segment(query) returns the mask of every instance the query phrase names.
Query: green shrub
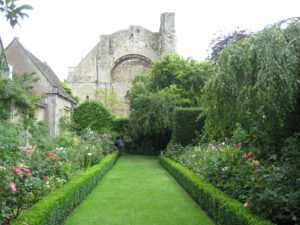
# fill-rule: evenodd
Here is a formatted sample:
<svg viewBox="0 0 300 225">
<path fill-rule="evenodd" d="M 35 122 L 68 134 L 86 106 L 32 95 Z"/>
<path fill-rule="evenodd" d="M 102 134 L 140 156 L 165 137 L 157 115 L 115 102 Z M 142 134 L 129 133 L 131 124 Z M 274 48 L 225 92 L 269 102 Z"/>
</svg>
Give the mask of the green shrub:
<svg viewBox="0 0 300 225">
<path fill-rule="evenodd" d="M 102 128 L 111 128 L 113 124 L 113 119 L 112 115 L 100 102 L 96 101 L 85 101 L 85 102 L 79 105 L 78 107 L 74 108 L 73 119 L 73 121 L 77 124 L 77 128 L 79 132 L 86 128 L 91 128 L 92 130 L 100 132 Z"/>
<path fill-rule="evenodd" d="M 223 193 L 218 189 L 212 185 L 204 182 L 201 178 L 187 168 L 163 156 L 160 156 L 160 162 L 178 181 L 190 194 L 200 205 L 201 207 L 207 211 L 209 215 L 213 217 L 219 225 L 272 225 L 272 223 L 254 215 L 239 202 L 236 200 L 232 199 Z"/>
<path fill-rule="evenodd" d="M 125 135 L 129 136 L 129 118 L 127 117 L 118 117 L 113 120 L 113 130 L 119 134 L 120 136 L 124 136 Z"/>
<path fill-rule="evenodd" d="M 68 183 L 64 186 L 53 192 L 48 196 L 44 198 L 36 204 L 30 209 L 24 212 L 15 220 L 10 223 L 12 224 L 19 225 L 19 224 L 42 225 L 48 225 L 61 224 L 66 217 L 85 197 L 97 184 L 102 178 L 105 174 L 114 164 L 118 157 L 119 152 L 115 150 L 115 152 L 109 155 L 102 160 L 101 163 L 90 168 L 80 175 Z"/>
<path fill-rule="evenodd" d="M 196 137 L 195 131 L 196 133 L 196 131 L 200 132 L 201 131 L 204 124 L 204 119 L 198 119 L 199 115 L 202 111 L 198 108 L 176 108 L 174 111 L 173 125 L 172 134 L 172 141 L 176 143 L 178 143 L 184 146 L 192 143 L 192 142 Z"/>
<path fill-rule="evenodd" d="M 170 142 L 167 147 L 165 151 L 164 150 L 164 155 L 167 157 L 172 159 L 173 160 L 178 162 L 181 155 L 182 155 L 186 152 L 188 147 L 184 147 L 181 145 L 176 143 Z"/>
</svg>

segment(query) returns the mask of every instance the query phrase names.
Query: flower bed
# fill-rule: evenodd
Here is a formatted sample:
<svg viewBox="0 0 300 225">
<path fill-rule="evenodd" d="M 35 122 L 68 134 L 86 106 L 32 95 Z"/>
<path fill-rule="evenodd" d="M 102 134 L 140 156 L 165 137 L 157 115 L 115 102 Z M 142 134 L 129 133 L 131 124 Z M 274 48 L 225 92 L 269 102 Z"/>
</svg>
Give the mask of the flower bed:
<svg viewBox="0 0 300 225">
<path fill-rule="evenodd" d="M 202 178 L 198 176 L 187 168 L 164 156 L 160 156 L 160 162 L 178 181 L 190 194 L 201 206 L 204 209 L 216 220 L 218 224 L 223 225 L 271 225 L 272 223 L 252 214 L 245 206 L 236 200 L 233 199 L 224 194 L 223 192 L 212 185 L 204 182 Z"/>
<path fill-rule="evenodd" d="M 40 201 L 36 204 L 30 209 L 24 212 L 15 220 L 10 223 L 15 224 L 46 225 L 60 224 L 65 218 L 84 198 L 96 185 L 102 178 L 106 173 L 114 164 L 118 157 L 119 153 L 120 152 L 116 151 L 111 154 L 105 157 L 99 164 L 92 167 L 88 169 L 77 177 L 62 187 L 52 193 Z"/>
<path fill-rule="evenodd" d="M 88 129 L 79 136 L 74 133 L 66 131 L 61 133 L 52 139 L 48 138 L 46 133 L 42 132 L 28 136 L 25 131 L 20 125 L 7 122 L 1 122 L 0 125 L 0 202 L 0 224 L 9 224 L 10 220 L 15 219 L 20 215 L 23 210 L 28 209 L 33 205 L 53 191 L 64 185 L 78 175 L 88 168 L 99 163 L 105 156 L 115 150 L 112 134 L 99 134 Z"/>
</svg>

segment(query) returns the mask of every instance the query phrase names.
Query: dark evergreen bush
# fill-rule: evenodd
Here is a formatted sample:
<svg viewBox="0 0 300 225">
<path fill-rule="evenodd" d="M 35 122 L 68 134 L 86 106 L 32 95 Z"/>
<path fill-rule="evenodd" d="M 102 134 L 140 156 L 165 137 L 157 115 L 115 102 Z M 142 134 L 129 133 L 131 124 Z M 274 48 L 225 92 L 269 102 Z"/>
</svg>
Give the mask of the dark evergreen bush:
<svg viewBox="0 0 300 225">
<path fill-rule="evenodd" d="M 74 109 L 73 118 L 73 119 L 77 126 L 76 127 L 77 131 L 81 131 L 88 127 L 95 131 L 101 132 L 99 131 L 104 128 L 112 128 L 113 124 L 113 118 L 112 114 L 99 102 L 90 100 L 92 101 L 86 101 Z"/>
<path fill-rule="evenodd" d="M 123 135 L 129 136 L 130 131 L 129 130 L 129 118 L 127 117 L 118 117 L 113 120 L 113 130 L 119 134 L 121 136 L 125 136 Z"/>
<path fill-rule="evenodd" d="M 196 131 L 200 132 L 201 131 L 203 126 L 204 126 L 204 119 L 200 118 L 199 120 L 198 118 L 201 111 L 199 108 L 176 108 L 174 111 L 173 125 L 172 134 L 172 141 L 175 143 L 181 144 L 181 145 L 185 146 L 192 143 L 192 142 L 196 137 L 195 131 L 196 133 Z"/>
</svg>

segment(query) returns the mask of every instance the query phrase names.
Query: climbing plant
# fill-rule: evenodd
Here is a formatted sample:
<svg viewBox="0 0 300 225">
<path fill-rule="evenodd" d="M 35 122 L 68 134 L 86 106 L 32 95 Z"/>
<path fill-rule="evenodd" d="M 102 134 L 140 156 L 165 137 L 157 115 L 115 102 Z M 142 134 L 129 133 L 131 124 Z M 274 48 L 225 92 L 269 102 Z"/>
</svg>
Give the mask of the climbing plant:
<svg viewBox="0 0 300 225">
<path fill-rule="evenodd" d="M 0 120 L 7 120 L 10 118 L 11 108 L 13 106 L 15 107 L 18 113 L 21 117 L 20 118 L 26 128 L 33 124 L 35 116 L 35 107 L 39 99 L 32 94 L 33 83 L 37 81 L 38 79 L 34 77 L 35 73 L 26 73 L 14 76 L 13 82 L 7 77 L 3 75 L 0 76 Z"/>
</svg>

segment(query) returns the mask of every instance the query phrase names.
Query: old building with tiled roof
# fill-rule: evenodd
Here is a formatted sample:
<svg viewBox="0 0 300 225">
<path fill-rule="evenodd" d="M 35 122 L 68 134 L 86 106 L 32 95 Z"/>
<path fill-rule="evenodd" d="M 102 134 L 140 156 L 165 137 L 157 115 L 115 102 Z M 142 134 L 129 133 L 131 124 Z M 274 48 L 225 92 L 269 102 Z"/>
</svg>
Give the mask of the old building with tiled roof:
<svg viewBox="0 0 300 225">
<path fill-rule="evenodd" d="M 41 103 L 37 108 L 36 116 L 38 120 L 42 120 L 47 119 L 49 126 L 49 135 L 53 137 L 55 135 L 59 132 L 58 124 L 60 117 L 65 116 L 70 116 L 71 107 L 76 101 L 72 96 L 67 93 L 61 85 L 59 79 L 50 67 L 46 63 L 41 61 L 25 48 L 20 42 L 18 38 L 14 38 L 12 42 L 8 45 L 5 51 L 7 62 L 12 66 L 14 74 L 22 74 L 25 72 L 34 72 L 39 79 L 35 84 L 34 82 L 32 93 L 37 96 L 46 96 Z"/>
</svg>

